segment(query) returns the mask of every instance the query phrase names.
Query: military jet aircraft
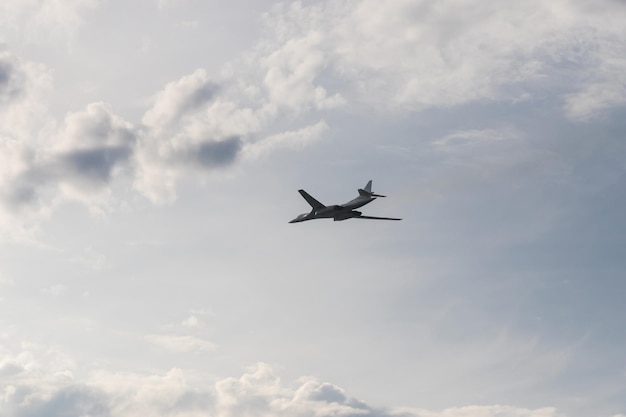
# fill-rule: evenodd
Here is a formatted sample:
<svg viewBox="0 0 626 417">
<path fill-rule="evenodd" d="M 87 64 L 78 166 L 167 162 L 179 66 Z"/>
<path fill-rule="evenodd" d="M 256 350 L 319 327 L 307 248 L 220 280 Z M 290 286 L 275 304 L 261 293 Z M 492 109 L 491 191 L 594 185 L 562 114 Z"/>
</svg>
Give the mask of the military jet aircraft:
<svg viewBox="0 0 626 417">
<path fill-rule="evenodd" d="M 297 190 L 313 209 L 310 212 L 301 214 L 297 217 L 288 223 L 294 223 L 323 218 L 333 218 L 334 221 L 343 221 L 351 218 L 362 219 L 389 220 L 402 220 L 398 218 L 366 216 L 359 211 L 354 210 L 375 200 L 377 198 L 386 196 L 376 194 L 371 191 L 372 181 L 370 180 L 363 189 L 358 189 L 359 196 L 352 200 L 344 204 L 338 205 L 325 206 L 302 189 Z"/>
</svg>

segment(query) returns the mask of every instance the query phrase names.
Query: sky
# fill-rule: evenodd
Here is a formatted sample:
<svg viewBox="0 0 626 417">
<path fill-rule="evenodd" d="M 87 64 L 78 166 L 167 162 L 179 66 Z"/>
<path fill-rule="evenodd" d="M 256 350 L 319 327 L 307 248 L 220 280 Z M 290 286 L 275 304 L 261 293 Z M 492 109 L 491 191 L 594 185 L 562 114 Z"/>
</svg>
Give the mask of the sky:
<svg viewBox="0 0 626 417">
<path fill-rule="evenodd" d="M 626 3 L 620 0 L 553 0 L 549 1 L 423 0 L 216 1 L 186 0 L 0 0 L 0 417 L 53 416 L 195 416 L 552 417 L 626 417 L 626 219 Z M 399 222 L 318 220 L 294 224 L 287 222 L 310 208 L 296 191 L 303 188 L 326 205 L 348 202 L 371 178 L 374 192 L 388 195 L 363 208 L 363 214 L 404 218 Z"/>
</svg>

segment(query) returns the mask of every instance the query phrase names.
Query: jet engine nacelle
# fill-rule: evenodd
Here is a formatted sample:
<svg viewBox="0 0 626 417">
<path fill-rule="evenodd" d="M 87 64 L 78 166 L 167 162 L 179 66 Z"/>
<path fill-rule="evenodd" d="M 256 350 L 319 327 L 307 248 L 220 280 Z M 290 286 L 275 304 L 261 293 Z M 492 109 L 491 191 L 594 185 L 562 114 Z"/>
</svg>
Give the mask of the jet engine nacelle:
<svg viewBox="0 0 626 417">
<path fill-rule="evenodd" d="M 333 217 L 334 221 L 341 221 L 346 220 L 350 218 L 360 217 L 362 213 L 358 211 L 347 211 L 344 213 L 339 213 L 337 214 Z"/>
</svg>

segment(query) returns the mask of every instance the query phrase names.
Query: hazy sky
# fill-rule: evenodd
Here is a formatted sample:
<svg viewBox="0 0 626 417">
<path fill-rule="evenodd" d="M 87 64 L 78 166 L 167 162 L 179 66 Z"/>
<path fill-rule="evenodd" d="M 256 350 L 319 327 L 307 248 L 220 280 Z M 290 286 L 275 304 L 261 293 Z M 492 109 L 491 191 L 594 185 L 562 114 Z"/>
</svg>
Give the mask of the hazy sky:
<svg viewBox="0 0 626 417">
<path fill-rule="evenodd" d="M 620 0 L 489 1 L 485 0 L 335 0 L 306 2 L 177 0 L 0 0 L 0 416 L 190 416 L 561 417 L 625 417 L 626 403 L 626 3 Z M 288 221 L 310 208 L 296 191 L 301 187 L 324 203 L 343 203 L 371 178 L 374 191 L 390 196 L 362 209 L 368 215 L 403 217 L 403 222 L 315 221 L 288 225 Z"/>
</svg>

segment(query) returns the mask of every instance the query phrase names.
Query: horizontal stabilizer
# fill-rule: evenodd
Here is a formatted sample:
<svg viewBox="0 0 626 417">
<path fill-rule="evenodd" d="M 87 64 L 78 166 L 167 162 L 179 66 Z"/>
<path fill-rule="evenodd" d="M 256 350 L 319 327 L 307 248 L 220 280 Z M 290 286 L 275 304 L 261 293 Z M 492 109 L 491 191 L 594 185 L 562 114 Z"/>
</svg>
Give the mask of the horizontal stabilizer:
<svg viewBox="0 0 626 417">
<path fill-rule="evenodd" d="M 327 207 L 321 203 L 314 198 L 305 191 L 301 189 L 298 191 L 307 202 L 314 210 L 318 210 Z"/>
<path fill-rule="evenodd" d="M 356 219 L 366 219 L 385 220 L 390 220 L 397 221 L 401 220 L 403 219 L 399 218 L 382 217 L 368 216 L 360 215 L 362 216 L 354 217 Z"/>
<path fill-rule="evenodd" d="M 358 189 L 359 194 L 360 196 L 375 197 L 386 197 L 386 196 L 378 194 L 373 193 L 371 189 L 372 187 L 372 180 L 370 180 L 363 189 Z"/>
</svg>

